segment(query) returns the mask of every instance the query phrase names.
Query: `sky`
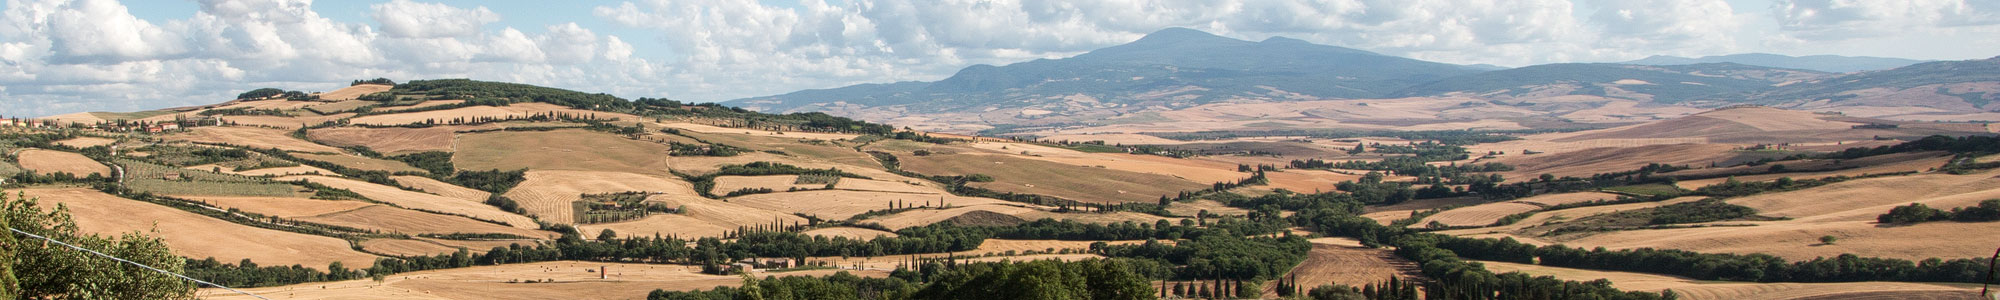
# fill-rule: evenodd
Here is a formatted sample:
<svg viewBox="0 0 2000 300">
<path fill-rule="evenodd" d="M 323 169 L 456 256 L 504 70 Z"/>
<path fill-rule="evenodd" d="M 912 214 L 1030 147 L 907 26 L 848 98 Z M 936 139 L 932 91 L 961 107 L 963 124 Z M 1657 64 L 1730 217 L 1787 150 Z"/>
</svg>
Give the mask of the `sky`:
<svg viewBox="0 0 2000 300">
<path fill-rule="evenodd" d="M 1653 55 L 1701 56 L 1756 52 L 1796 55 L 1880 56 L 1932 60 L 1982 59 L 2000 53 L 2000 0 L 1105 0 L 763 0 L 541 1 L 79 0 L 7 0 L 0 10 L 0 116 L 41 116 L 88 111 L 129 111 L 217 103 L 256 87 L 328 92 L 352 80 L 384 77 L 396 80 L 458 78 L 526 83 L 622 96 L 718 101 L 864 83 L 939 80 L 966 66 L 1064 57 L 1128 42 L 1163 28 L 1186 27 L 1250 41 L 1279 36 L 1445 63 L 1520 66 L 1549 63 L 1626 61 Z"/>
</svg>

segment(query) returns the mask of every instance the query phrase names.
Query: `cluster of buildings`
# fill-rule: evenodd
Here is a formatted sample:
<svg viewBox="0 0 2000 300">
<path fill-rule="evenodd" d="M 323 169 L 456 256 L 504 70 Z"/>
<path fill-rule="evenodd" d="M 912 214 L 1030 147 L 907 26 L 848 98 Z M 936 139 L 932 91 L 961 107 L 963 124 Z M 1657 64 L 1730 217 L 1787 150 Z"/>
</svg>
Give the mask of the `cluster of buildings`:
<svg viewBox="0 0 2000 300">
<path fill-rule="evenodd" d="M 210 117 L 201 117 L 159 122 L 135 121 L 100 122 L 93 124 L 75 123 L 63 124 L 53 120 L 11 118 L 0 117 L 0 127 L 51 128 L 86 128 L 120 132 L 139 132 L 158 133 L 182 129 L 183 127 L 220 125 L 221 120 Z"/>
</svg>

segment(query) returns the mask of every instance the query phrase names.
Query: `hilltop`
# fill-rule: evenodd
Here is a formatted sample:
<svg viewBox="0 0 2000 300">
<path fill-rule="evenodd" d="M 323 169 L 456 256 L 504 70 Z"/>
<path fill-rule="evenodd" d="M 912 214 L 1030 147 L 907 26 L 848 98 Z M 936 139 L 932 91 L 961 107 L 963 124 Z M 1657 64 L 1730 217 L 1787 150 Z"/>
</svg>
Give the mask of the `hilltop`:
<svg viewBox="0 0 2000 300">
<path fill-rule="evenodd" d="M 1800 56 L 1791 56 L 1763 53 L 1745 53 L 1694 58 L 1658 55 L 1636 60 L 1623 62 L 1620 64 L 1666 66 L 1711 63 L 1731 63 L 1779 68 L 1809 70 L 1833 73 L 1845 73 L 1892 69 L 1925 62 L 1925 61 L 1896 58 L 1857 56 L 1820 55 Z"/>
</svg>

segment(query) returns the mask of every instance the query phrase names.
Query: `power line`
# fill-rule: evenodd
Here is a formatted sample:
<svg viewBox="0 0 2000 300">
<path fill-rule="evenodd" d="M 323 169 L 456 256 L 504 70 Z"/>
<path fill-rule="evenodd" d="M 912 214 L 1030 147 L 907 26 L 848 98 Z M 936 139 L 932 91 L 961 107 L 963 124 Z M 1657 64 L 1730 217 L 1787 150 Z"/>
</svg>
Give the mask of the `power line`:
<svg viewBox="0 0 2000 300">
<path fill-rule="evenodd" d="M 149 270 L 174 276 L 186 280 L 227 290 L 261 299 L 269 300 L 269 298 L 220 285 L 182 275 L 113 256 L 96 251 L 73 245 L 54 239 L 26 232 L 16 229 L 10 227 L 9 230 L 16 233 L 48 241 L 71 248 L 125 263 L 141 267 Z"/>
</svg>

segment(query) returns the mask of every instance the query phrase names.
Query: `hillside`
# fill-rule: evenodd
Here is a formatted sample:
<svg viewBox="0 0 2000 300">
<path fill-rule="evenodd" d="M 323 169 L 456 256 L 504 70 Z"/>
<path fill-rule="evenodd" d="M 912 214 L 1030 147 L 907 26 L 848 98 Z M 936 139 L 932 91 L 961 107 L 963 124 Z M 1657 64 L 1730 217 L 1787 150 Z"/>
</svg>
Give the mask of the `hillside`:
<svg viewBox="0 0 2000 300">
<path fill-rule="evenodd" d="M 1454 276 L 1522 277 L 1471 267 L 1466 260 L 1520 261 L 1519 247 L 1480 249 L 1477 245 L 1520 243 L 1685 249 L 1704 255 L 1768 253 L 1771 264 L 1731 262 L 1731 269 L 1813 263 L 1808 257 L 1851 253 L 1883 261 L 1895 272 L 1818 275 L 1787 267 L 1730 274 L 1779 274 L 1764 278 L 1716 277 L 1670 269 L 1580 265 L 1574 261 L 1625 261 L 1613 253 L 1566 261 L 1553 250 L 1527 253 L 1583 279 L 1634 272 L 1715 281 L 1798 283 L 1850 281 L 1967 283 L 1965 257 L 1983 247 L 1944 238 L 1955 232 L 1989 230 L 1998 222 L 1951 222 L 1882 227 L 1866 219 L 1906 200 L 1956 209 L 1996 195 L 1993 164 L 1965 157 L 2000 152 L 2000 139 L 1925 135 L 1990 136 L 1983 124 L 1904 122 L 1765 107 L 1742 107 L 1698 112 L 1629 99 L 1580 94 L 1513 103 L 1458 97 L 1208 104 L 1151 114 L 1174 122 L 1042 128 L 1070 132 L 1063 140 L 980 138 L 914 131 L 817 113 L 767 114 L 722 105 L 606 95 L 511 83 L 446 79 L 346 90 L 354 99 L 247 99 L 156 114 L 91 114 L 104 122 L 0 127 L 0 187 L 67 206 L 79 232 L 110 235 L 154 228 L 169 259 L 186 258 L 189 275 L 282 298 L 340 297 L 497 298 L 572 295 L 579 298 L 698 297 L 752 278 L 781 277 L 759 287 L 786 292 L 792 281 L 821 280 L 837 289 L 901 283 L 903 291 L 957 287 L 1062 284 L 1078 287 L 1117 284 L 1143 294 L 1212 277 L 1243 282 L 1233 294 L 1276 296 L 1296 285 L 1370 285 L 1386 278 L 1481 290 L 1524 289 L 1551 295 L 1633 295 L 1607 285 L 1539 279 L 1505 288 Z M 1056 283 L 951 282 L 993 276 L 1039 276 Z M 1095 275 L 1063 277 L 979 273 L 1069 269 Z M 1570 122 L 1537 114 L 1544 109 L 1572 116 L 1593 115 L 1600 123 Z M 1840 245 L 1791 247 L 1819 236 L 1838 236 Z M 1841 285 L 1887 297 L 1912 295 L 1860 285 Z M 1688 73 L 1730 74 L 1725 65 Z M 1948 263 L 1918 265 L 1909 261 L 1933 257 Z M 1670 218 L 1684 223 L 1648 224 L 1649 218 Z"/>
<path fill-rule="evenodd" d="M 993 109 L 1033 109 L 1043 111 L 1029 114 L 1077 114 L 1095 110 L 1126 111 L 1148 107 L 1181 107 L 1237 99 L 1276 101 L 1304 99 L 1377 98 L 1405 87 L 1446 77 L 1477 72 L 1476 68 L 1403 58 L 1279 37 L 1257 42 L 1230 39 L 1191 29 L 1174 28 L 1158 31 L 1133 42 L 1062 59 L 1044 59 L 1001 66 L 979 65 L 964 68 L 953 76 L 937 81 L 862 85 L 733 100 L 728 103 L 755 110 L 772 112 L 831 111 L 878 108 L 913 113 L 981 112 Z"/>
<path fill-rule="evenodd" d="M 1589 95 L 1669 104 L 1708 99 L 1765 89 L 1777 84 L 1826 76 L 1822 72 L 1764 67 L 1729 63 L 1709 63 L 1686 65 L 1650 66 L 1616 64 L 1548 64 L 1451 77 L 1401 90 L 1393 94 L 1399 97 L 1459 95 L 1504 99 L 1526 99 L 1570 95 Z"/>
<path fill-rule="evenodd" d="M 1711 63 L 1731 63 L 1778 68 L 1810 70 L 1833 73 L 1844 73 L 1892 69 L 1925 62 L 1916 60 L 1880 57 L 1824 55 L 1796 56 L 1761 53 L 1745 53 L 1694 58 L 1658 55 L 1637 60 L 1622 62 L 1622 64 L 1663 66 Z"/>
<path fill-rule="evenodd" d="M 1838 110 L 1864 116 L 1888 116 L 1920 120 L 1922 115 L 1937 115 L 1974 112 L 1989 112 L 2000 108 L 1992 105 L 2000 96 L 2000 57 L 1981 60 L 1928 62 L 1895 69 L 1857 73 L 1817 79 L 1782 86 L 1737 97 L 1729 100 L 1772 105 L 1791 108 Z"/>
</svg>

